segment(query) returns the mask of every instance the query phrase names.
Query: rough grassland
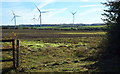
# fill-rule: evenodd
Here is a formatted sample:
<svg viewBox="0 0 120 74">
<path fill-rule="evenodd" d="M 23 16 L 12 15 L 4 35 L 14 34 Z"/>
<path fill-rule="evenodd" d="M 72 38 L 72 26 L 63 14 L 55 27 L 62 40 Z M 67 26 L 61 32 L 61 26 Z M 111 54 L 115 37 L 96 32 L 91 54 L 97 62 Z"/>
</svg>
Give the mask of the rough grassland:
<svg viewBox="0 0 120 74">
<path fill-rule="evenodd" d="M 77 36 L 79 37 L 61 37 L 55 38 L 57 37 L 45 38 L 40 38 L 40 37 L 36 39 L 36 38 L 21 38 L 17 37 L 20 39 L 20 66 L 17 70 L 13 70 L 9 71 L 10 73 L 21 72 L 91 72 L 95 70 L 89 67 L 87 67 L 98 61 L 94 59 L 86 59 L 89 57 L 95 57 L 97 50 L 101 48 L 99 45 L 102 39 L 103 38 L 98 36 L 92 37 L 89 36 L 85 37 L 81 37 Z M 32 31 L 31 32 L 26 30 L 26 32 L 21 30 L 22 31 L 15 30 L 14 32 L 18 34 L 23 33 L 26 35 L 31 35 L 29 34 L 30 32 L 33 36 L 34 37 L 34 35 Z M 46 35 L 50 33 L 54 33 L 54 35 L 58 35 L 56 34 L 60 31 L 56 31 L 48 32 L 47 30 L 47 34 L 45 31 L 41 32 L 40 31 L 35 31 L 38 35 L 38 32 L 41 36 L 44 33 Z M 3 53 L 3 59 L 10 58 L 11 53 Z M 12 64 L 8 62 L 9 63 L 3 63 L 3 69 L 7 67 L 12 66 Z M 9 32 L 4 30 L 3 35 L 11 34 L 12 31 L 9 30 Z M 6 45 L 9 46 L 8 42 L 2 45 Z M 63 32 L 66 33 L 68 32 Z M 73 35 L 75 34 L 70 34 Z M 75 33 L 74 31 L 73 33 Z M 77 33 L 79 33 L 78 31 Z"/>
</svg>

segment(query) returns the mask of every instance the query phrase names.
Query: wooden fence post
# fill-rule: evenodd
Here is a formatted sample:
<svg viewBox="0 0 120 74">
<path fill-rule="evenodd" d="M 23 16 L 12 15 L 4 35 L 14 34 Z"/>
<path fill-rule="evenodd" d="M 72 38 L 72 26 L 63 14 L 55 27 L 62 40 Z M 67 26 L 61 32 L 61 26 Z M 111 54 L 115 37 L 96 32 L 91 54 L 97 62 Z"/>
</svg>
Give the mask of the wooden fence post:
<svg viewBox="0 0 120 74">
<path fill-rule="evenodd" d="M 13 67 L 15 68 L 16 67 L 15 62 L 15 40 L 12 41 L 13 55 Z"/>
<path fill-rule="evenodd" d="M 17 40 L 16 43 L 17 43 L 16 52 L 17 52 L 16 59 L 17 63 L 16 61 L 16 67 L 20 66 L 19 65 L 19 40 Z"/>
</svg>

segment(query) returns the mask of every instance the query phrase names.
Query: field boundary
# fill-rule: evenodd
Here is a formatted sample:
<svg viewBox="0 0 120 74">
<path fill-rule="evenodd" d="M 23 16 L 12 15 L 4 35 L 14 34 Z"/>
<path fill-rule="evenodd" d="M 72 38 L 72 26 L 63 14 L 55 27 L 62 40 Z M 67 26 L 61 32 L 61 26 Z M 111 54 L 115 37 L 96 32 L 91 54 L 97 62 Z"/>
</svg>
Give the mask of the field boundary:
<svg viewBox="0 0 120 74">
<path fill-rule="evenodd" d="M 12 48 L 6 49 L 0 49 L 0 52 L 7 52 L 12 51 L 12 59 L 10 59 L 0 60 L 0 62 L 13 62 L 13 68 L 15 68 L 19 66 L 19 40 L 11 39 L 7 40 L 0 40 L 0 42 L 3 42 L 1 43 L 6 42 L 12 42 Z"/>
</svg>

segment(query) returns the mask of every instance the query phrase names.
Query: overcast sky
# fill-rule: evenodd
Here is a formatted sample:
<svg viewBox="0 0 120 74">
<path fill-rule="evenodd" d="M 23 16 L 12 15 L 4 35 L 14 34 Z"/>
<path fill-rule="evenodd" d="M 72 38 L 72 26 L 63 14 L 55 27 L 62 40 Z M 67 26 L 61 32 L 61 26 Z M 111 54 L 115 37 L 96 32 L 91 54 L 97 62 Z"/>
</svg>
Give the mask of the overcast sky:
<svg viewBox="0 0 120 74">
<path fill-rule="evenodd" d="M 8 24 L 6 25 L 14 24 L 14 21 L 11 21 L 12 17 L 13 19 L 12 9 L 15 13 L 15 14 L 20 16 L 22 16 L 17 18 L 17 24 L 34 24 L 34 20 L 33 22 L 32 17 L 33 19 L 35 14 L 35 18 L 38 19 L 39 15 L 39 13 L 34 4 L 35 3 L 41 11 L 50 11 L 47 13 L 43 13 L 42 16 L 42 24 L 54 24 L 69 23 L 67 24 L 72 23 L 72 18 L 73 20 L 71 12 L 73 12 L 77 11 L 77 13 L 75 15 L 75 23 L 89 23 L 87 24 L 94 23 L 103 23 L 103 20 L 102 22 L 101 18 L 105 18 L 100 14 L 105 13 L 102 11 L 106 8 L 100 3 L 102 2 L 106 2 L 106 0 L 43 0 L 45 1 L 41 0 L 2 0 L 0 4 L 2 5 L 2 10 L 0 10 L 0 12 L 2 12 L 2 14 L 0 14 L 0 17 L 2 17 L 0 20 L 2 20 L 2 23 L 0 24 Z M 39 21 L 35 21 L 35 23 L 39 23 Z"/>
</svg>

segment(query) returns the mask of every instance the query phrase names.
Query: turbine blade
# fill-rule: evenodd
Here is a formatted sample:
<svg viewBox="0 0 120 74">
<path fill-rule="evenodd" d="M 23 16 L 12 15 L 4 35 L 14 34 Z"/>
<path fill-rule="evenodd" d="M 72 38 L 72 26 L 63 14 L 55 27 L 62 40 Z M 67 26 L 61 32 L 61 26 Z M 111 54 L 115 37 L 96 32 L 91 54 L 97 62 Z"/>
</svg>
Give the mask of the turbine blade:
<svg viewBox="0 0 120 74">
<path fill-rule="evenodd" d="M 72 11 L 71 13 L 74 15 L 74 13 Z"/>
<path fill-rule="evenodd" d="M 34 20 L 37 20 L 35 17 Z"/>
<path fill-rule="evenodd" d="M 46 13 L 50 11 L 44 11 L 40 13 Z"/>
<path fill-rule="evenodd" d="M 73 13 L 76 14 L 77 10 L 76 12 Z"/>
<path fill-rule="evenodd" d="M 40 9 L 34 4 L 38 11 L 41 13 Z"/>
<path fill-rule="evenodd" d="M 22 16 L 16 15 L 14 16 L 16 17 L 20 17 Z"/>
<path fill-rule="evenodd" d="M 14 16 L 11 21 L 16 18 L 15 17 L 15 16 Z"/>
<path fill-rule="evenodd" d="M 16 14 L 14 13 L 12 9 L 13 16 L 14 15 Z"/>
<path fill-rule="evenodd" d="M 39 21 L 35 18 L 34 18 L 30 20 L 34 20 Z"/>
</svg>

